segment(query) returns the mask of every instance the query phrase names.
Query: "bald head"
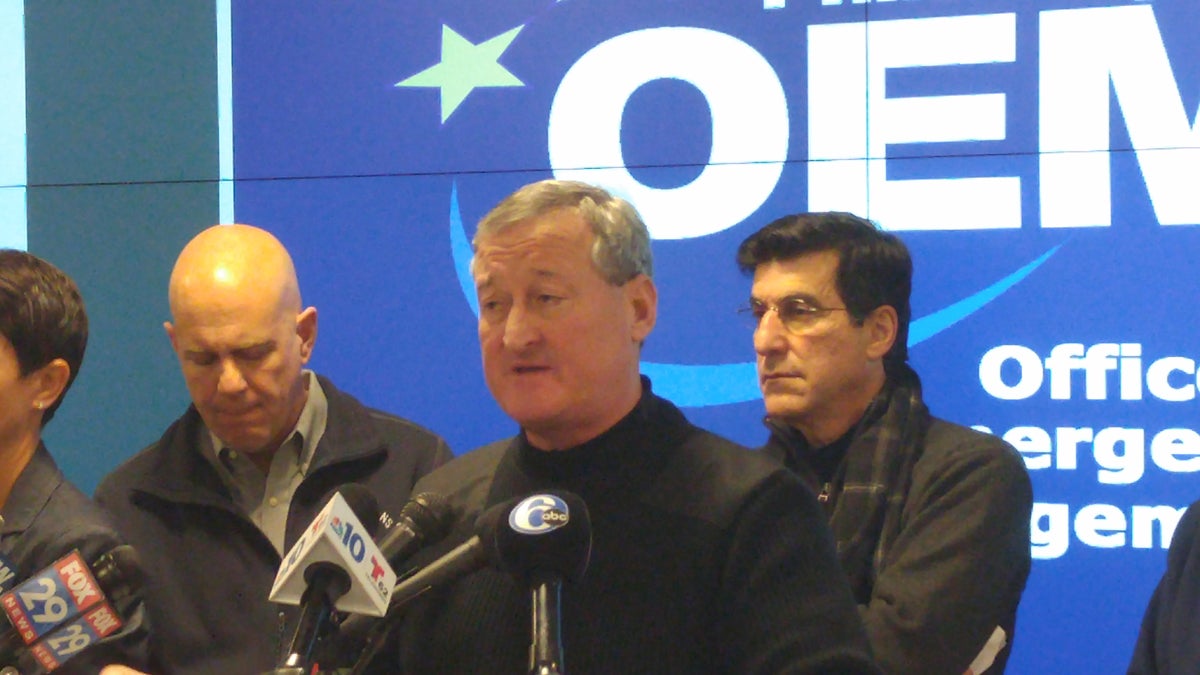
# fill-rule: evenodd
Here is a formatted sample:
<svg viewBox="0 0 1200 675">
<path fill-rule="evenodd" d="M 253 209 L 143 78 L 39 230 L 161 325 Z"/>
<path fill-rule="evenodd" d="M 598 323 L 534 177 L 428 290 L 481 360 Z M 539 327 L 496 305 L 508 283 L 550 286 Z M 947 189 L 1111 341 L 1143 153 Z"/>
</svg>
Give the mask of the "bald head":
<svg viewBox="0 0 1200 675">
<path fill-rule="evenodd" d="M 278 311 L 295 313 L 300 311 L 301 301 L 298 281 L 292 259 L 281 243 L 270 233 L 256 227 L 238 224 L 213 226 L 200 233 L 187 244 L 178 257 L 170 279 L 169 300 L 172 314 L 177 320 L 194 309 L 197 304 L 210 307 L 215 303 L 240 303 L 252 296 L 256 302 L 270 302 Z"/>
<path fill-rule="evenodd" d="M 169 298 L 173 321 L 164 326 L 177 354 L 192 400 L 209 430 L 226 445 L 256 460 L 265 469 L 278 446 L 294 428 L 307 399 L 307 378 L 302 372 L 315 342 L 317 327 L 316 308 L 301 309 L 300 291 L 293 263 L 284 246 L 267 231 L 247 225 L 218 225 L 205 230 L 190 241 L 178 257 L 170 279 Z"/>
</svg>

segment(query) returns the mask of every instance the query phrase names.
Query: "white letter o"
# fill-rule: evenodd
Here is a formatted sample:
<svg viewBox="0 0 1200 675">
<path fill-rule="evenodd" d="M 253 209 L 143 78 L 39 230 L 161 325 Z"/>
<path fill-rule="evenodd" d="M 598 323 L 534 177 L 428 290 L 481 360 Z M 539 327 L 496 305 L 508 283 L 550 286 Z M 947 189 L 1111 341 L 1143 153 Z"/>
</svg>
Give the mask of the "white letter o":
<svg viewBox="0 0 1200 675">
<path fill-rule="evenodd" d="M 740 223 L 762 205 L 774 190 L 787 157 L 789 126 L 786 96 L 774 70 L 758 51 L 739 39 L 717 31 L 685 27 L 664 27 L 631 32 L 605 41 L 584 54 L 566 73 L 555 95 L 549 116 L 548 140 L 550 163 L 556 177 L 598 184 L 628 199 L 641 212 L 653 239 L 684 239 L 716 233 Z M 645 83 L 664 78 L 683 80 L 695 86 L 706 98 L 712 117 L 712 146 L 709 161 L 699 176 L 687 185 L 666 189 L 649 187 L 636 180 L 625 167 L 620 141 L 622 116 L 629 97 Z"/>
</svg>

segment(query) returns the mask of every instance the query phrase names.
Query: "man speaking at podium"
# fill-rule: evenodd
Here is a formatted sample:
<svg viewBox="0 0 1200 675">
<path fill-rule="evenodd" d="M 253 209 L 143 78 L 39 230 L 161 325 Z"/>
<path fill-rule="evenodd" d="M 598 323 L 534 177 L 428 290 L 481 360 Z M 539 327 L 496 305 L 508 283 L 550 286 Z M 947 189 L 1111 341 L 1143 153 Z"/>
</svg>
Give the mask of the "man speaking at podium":
<svg viewBox="0 0 1200 675">
<path fill-rule="evenodd" d="M 632 206 L 600 189 L 577 182 L 545 181 L 526 186 L 505 199 L 483 219 L 474 238 L 472 270 L 481 307 L 478 328 L 486 383 L 501 408 L 521 426 L 517 435 L 463 455 L 420 481 L 416 489 L 444 493 L 462 512 L 463 532 L 485 508 L 537 490 L 556 488 L 576 493 L 588 505 L 593 540 L 589 567 L 580 581 L 562 588 L 563 673 L 875 673 L 864 633 L 834 553 L 831 536 L 813 494 L 783 466 L 690 424 L 675 406 L 653 394 L 649 380 L 639 376 L 639 350 L 655 325 L 657 306 L 648 231 Z M 401 628 L 400 666 L 407 673 L 521 673 L 530 668 L 530 592 L 496 569 L 484 569 L 414 602 Z M 381 672 L 397 672 L 390 662 Z"/>
</svg>

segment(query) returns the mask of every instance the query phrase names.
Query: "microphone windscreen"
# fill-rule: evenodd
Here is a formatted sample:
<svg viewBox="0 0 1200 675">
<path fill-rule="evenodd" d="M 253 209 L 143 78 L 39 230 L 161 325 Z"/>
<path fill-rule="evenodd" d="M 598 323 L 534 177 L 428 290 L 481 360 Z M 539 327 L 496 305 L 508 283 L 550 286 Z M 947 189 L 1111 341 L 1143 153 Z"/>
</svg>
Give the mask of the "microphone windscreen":
<svg viewBox="0 0 1200 675">
<path fill-rule="evenodd" d="M 495 549 L 500 568 L 524 584 L 531 585 L 536 577 L 546 575 L 558 576 L 566 581 L 576 582 L 584 576 L 589 562 L 592 539 L 590 519 L 586 504 L 579 496 L 564 490 L 549 490 L 530 495 L 521 500 L 508 512 L 506 520 L 495 528 Z"/>
<path fill-rule="evenodd" d="M 401 510 L 400 514 L 402 518 L 406 517 L 413 522 L 415 531 L 419 533 L 425 541 L 438 541 L 446 536 L 454 523 L 456 514 L 446 498 L 439 493 L 423 492 L 410 499 Z"/>
<path fill-rule="evenodd" d="M 110 601 L 117 602 L 132 594 L 140 592 L 144 585 L 146 577 L 137 552 L 133 545 L 123 544 L 115 547 L 96 559 L 92 565 L 93 572 L 97 581 Z"/>
<path fill-rule="evenodd" d="M 362 525 L 373 538 L 380 527 L 380 508 L 377 500 L 373 493 L 366 487 L 357 483 L 349 483 L 338 488 L 338 490 Z"/>
</svg>

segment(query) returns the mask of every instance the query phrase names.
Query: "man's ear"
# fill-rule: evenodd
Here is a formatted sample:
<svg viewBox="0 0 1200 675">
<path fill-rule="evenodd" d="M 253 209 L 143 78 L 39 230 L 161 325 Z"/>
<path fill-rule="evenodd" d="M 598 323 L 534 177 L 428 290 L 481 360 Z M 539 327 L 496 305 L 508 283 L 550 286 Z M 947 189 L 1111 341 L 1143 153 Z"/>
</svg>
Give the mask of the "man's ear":
<svg viewBox="0 0 1200 675">
<path fill-rule="evenodd" d="M 632 317 L 632 335 L 638 344 L 643 343 L 655 326 L 657 318 L 657 290 L 651 278 L 644 274 L 639 274 L 625 284 L 625 291 Z"/>
<path fill-rule="evenodd" d="M 171 322 L 163 322 L 164 329 L 168 337 L 174 351 L 178 352 L 175 330 Z"/>
<path fill-rule="evenodd" d="M 307 363 L 311 357 L 318 331 L 317 309 L 311 306 L 298 313 L 296 320 L 296 330 L 301 342 L 301 357 L 303 363 Z"/>
<path fill-rule="evenodd" d="M 25 377 L 32 379 L 35 406 L 41 410 L 47 409 L 59 399 L 65 390 L 71 375 L 70 367 L 64 359 L 58 357 Z"/>
<path fill-rule="evenodd" d="M 867 356 L 872 359 L 882 359 L 891 349 L 898 335 L 898 316 L 896 310 L 891 305 L 882 305 L 868 314 L 864 321 L 868 341 L 867 348 Z"/>
</svg>

